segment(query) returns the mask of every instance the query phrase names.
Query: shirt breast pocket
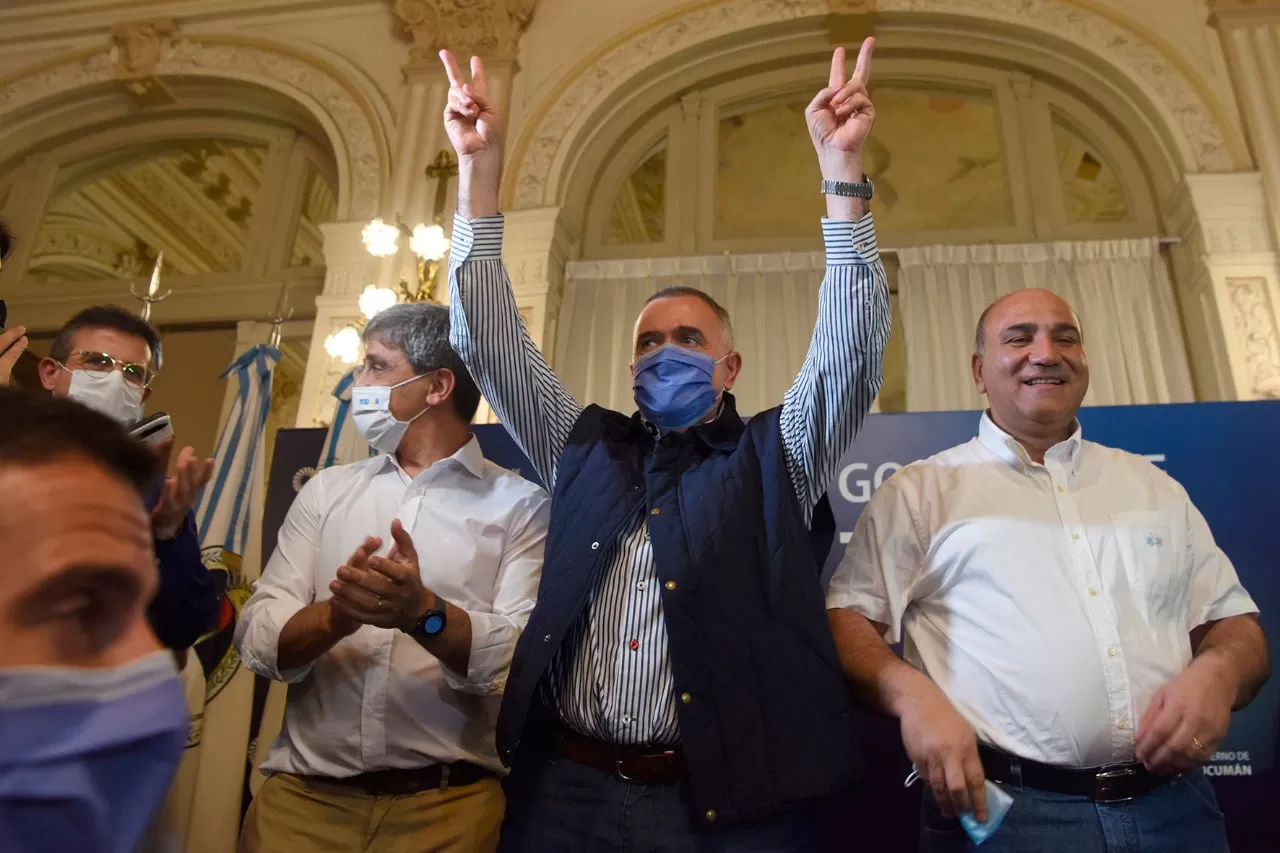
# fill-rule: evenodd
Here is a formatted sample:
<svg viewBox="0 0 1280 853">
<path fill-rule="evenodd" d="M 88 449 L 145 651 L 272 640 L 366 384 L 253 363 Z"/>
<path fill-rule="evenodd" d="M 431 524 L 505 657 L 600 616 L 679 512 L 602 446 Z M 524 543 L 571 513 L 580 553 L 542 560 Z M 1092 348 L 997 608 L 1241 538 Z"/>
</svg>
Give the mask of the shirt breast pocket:
<svg viewBox="0 0 1280 853">
<path fill-rule="evenodd" d="M 1148 616 L 1156 614 L 1167 615 L 1175 614 L 1181 610 L 1186 589 L 1186 579 L 1180 559 L 1181 549 L 1170 520 L 1166 514 L 1158 511 L 1133 511 L 1112 514 L 1119 555 L 1134 594 L 1135 602 Z"/>
</svg>

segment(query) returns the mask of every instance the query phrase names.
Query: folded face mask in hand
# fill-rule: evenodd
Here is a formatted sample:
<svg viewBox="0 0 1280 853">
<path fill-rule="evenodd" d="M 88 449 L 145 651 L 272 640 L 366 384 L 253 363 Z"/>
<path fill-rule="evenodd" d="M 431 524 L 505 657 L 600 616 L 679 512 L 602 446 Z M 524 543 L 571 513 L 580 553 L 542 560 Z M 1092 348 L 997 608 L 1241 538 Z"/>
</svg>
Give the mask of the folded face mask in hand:
<svg viewBox="0 0 1280 853">
<path fill-rule="evenodd" d="M 996 784 L 988 780 L 984 785 L 988 809 L 988 820 L 982 824 L 969 812 L 960 813 L 958 817 L 964 829 L 976 845 L 980 845 L 999 829 L 1013 801 L 1012 797 Z"/>
<path fill-rule="evenodd" d="M 981 824 L 971 812 L 963 812 L 958 815 L 961 825 L 976 845 L 980 845 L 998 830 L 1013 802 L 1013 797 L 988 779 L 984 784 L 988 808 L 988 819 Z M 921 778 L 917 770 L 913 764 L 913 770 L 904 782 L 904 787 L 909 787 Z"/>
</svg>

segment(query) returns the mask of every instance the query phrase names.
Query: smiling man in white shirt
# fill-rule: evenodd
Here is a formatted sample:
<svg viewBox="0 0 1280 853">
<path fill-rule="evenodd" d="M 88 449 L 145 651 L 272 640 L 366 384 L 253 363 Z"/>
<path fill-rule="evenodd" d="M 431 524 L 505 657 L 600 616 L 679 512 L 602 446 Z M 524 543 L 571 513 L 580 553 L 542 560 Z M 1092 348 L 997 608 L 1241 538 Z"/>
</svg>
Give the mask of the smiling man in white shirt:
<svg viewBox="0 0 1280 853">
<path fill-rule="evenodd" d="M 924 799 L 921 851 L 972 849 L 954 814 L 969 811 L 986 820 L 985 778 L 999 783 L 1014 803 L 983 851 L 1003 851 L 1227 851 L 1221 812 L 1199 766 L 1210 758 L 1226 734 L 1231 711 L 1250 702 L 1269 674 L 1268 652 L 1253 602 L 1181 485 L 1143 458 L 1083 440 L 1076 417 L 1090 380 L 1079 321 L 1064 300 L 1045 290 L 1020 290 L 993 303 L 979 319 L 973 363 L 974 382 L 990 403 L 974 440 L 904 468 L 884 484 L 866 508 L 828 590 L 827 605 L 841 660 L 855 690 L 870 704 L 900 718 L 906 751 L 935 795 Z M 904 662 L 885 643 L 905 640 Z"/>
<path fill-rule="evenodd" d="M 415 304 L 394 306 L 376 316 L 365 330 L 366 359 L 352 392 L 352 419 L 380 456 L 319 472 L 299 493 L 280 531 L 278 545 L 237 625 L 236 646 L 249 670 L 290 684 L 283 728 L 262 767 L 271 774 L 252 802 L 241 837 L 241 851 L 434 851 L 454 853 L 495 850 L 505 803 L 497 777 L 503 770 L 494 747 L 494 726 L 515 642 L 535 604 L 550 500 L 538 486 L 486 460 L 469 428 L 481 395 L 449 342 L 448 308 Z"/>
</svg>

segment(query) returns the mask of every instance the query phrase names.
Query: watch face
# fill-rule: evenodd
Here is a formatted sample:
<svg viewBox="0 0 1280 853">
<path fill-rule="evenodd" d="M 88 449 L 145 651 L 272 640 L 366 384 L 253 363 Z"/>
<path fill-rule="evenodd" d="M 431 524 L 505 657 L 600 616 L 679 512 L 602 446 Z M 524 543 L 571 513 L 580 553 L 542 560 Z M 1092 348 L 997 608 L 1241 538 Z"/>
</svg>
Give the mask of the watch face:
<svg viewBox="0 0 1280 853">
<path fill-rule="evenodd" d="M 433 636 L 440 633 L 443 629 L 445 625 L 445 619 L 443 615 L 438 613 L 431 613 L 426 616 L 422 623 L 423 631 L 429 636 Z"/>
</svg>

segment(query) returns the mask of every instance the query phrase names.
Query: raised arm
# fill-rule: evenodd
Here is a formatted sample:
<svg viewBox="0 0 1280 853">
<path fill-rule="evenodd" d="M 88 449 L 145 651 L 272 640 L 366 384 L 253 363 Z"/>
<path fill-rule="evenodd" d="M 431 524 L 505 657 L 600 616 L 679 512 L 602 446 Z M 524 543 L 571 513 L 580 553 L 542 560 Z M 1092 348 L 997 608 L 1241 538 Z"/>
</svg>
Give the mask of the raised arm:
<svg viewBox="0 0 1280 853">
<path fill-rule="evenodd" d="M 864 199 L 827 194 L 827 215 L 822 224 L 828 266 L 819 297 L 819 309 L 811 344 L 800 373 L 785 396 L 781 416 L 782 435 L 790 475 L 806 519 L 836 473 L 841 460 L 858 433 L 882 383 L 882 359 L 890 328 L 888 284 L 877 249 L 873 223 Z M 851 183 L 865 181 L 860 152 L 876 117 L 867 90 L 874 39 L 864 41 L 853 75 L 845 81 L 845 49 L 835 50 L 828 84 L 807 107 L 806 117 L 824 180 Z"/>
<path fill-rule="evenodd" d="M 528 334 L 522 320 L 501 255 L 504 219 L 498 213 L 498 190 L 501 178 L 502 140 L 500 117 L 490 97 L 482 61 L 476 56 L 471 59 L 472 82 L 467 83 L 452 54 L 440 52 L 451 84 L 443 120 L 459 160 L 458 199 L 450 264 L 451 308 L 451 343 L 465 363 L 488 402 L 534 466 L 548 488 L 553 489 L 556 469 L 567 438 L 582 409 L 558 378 Z"/>
</svg>

